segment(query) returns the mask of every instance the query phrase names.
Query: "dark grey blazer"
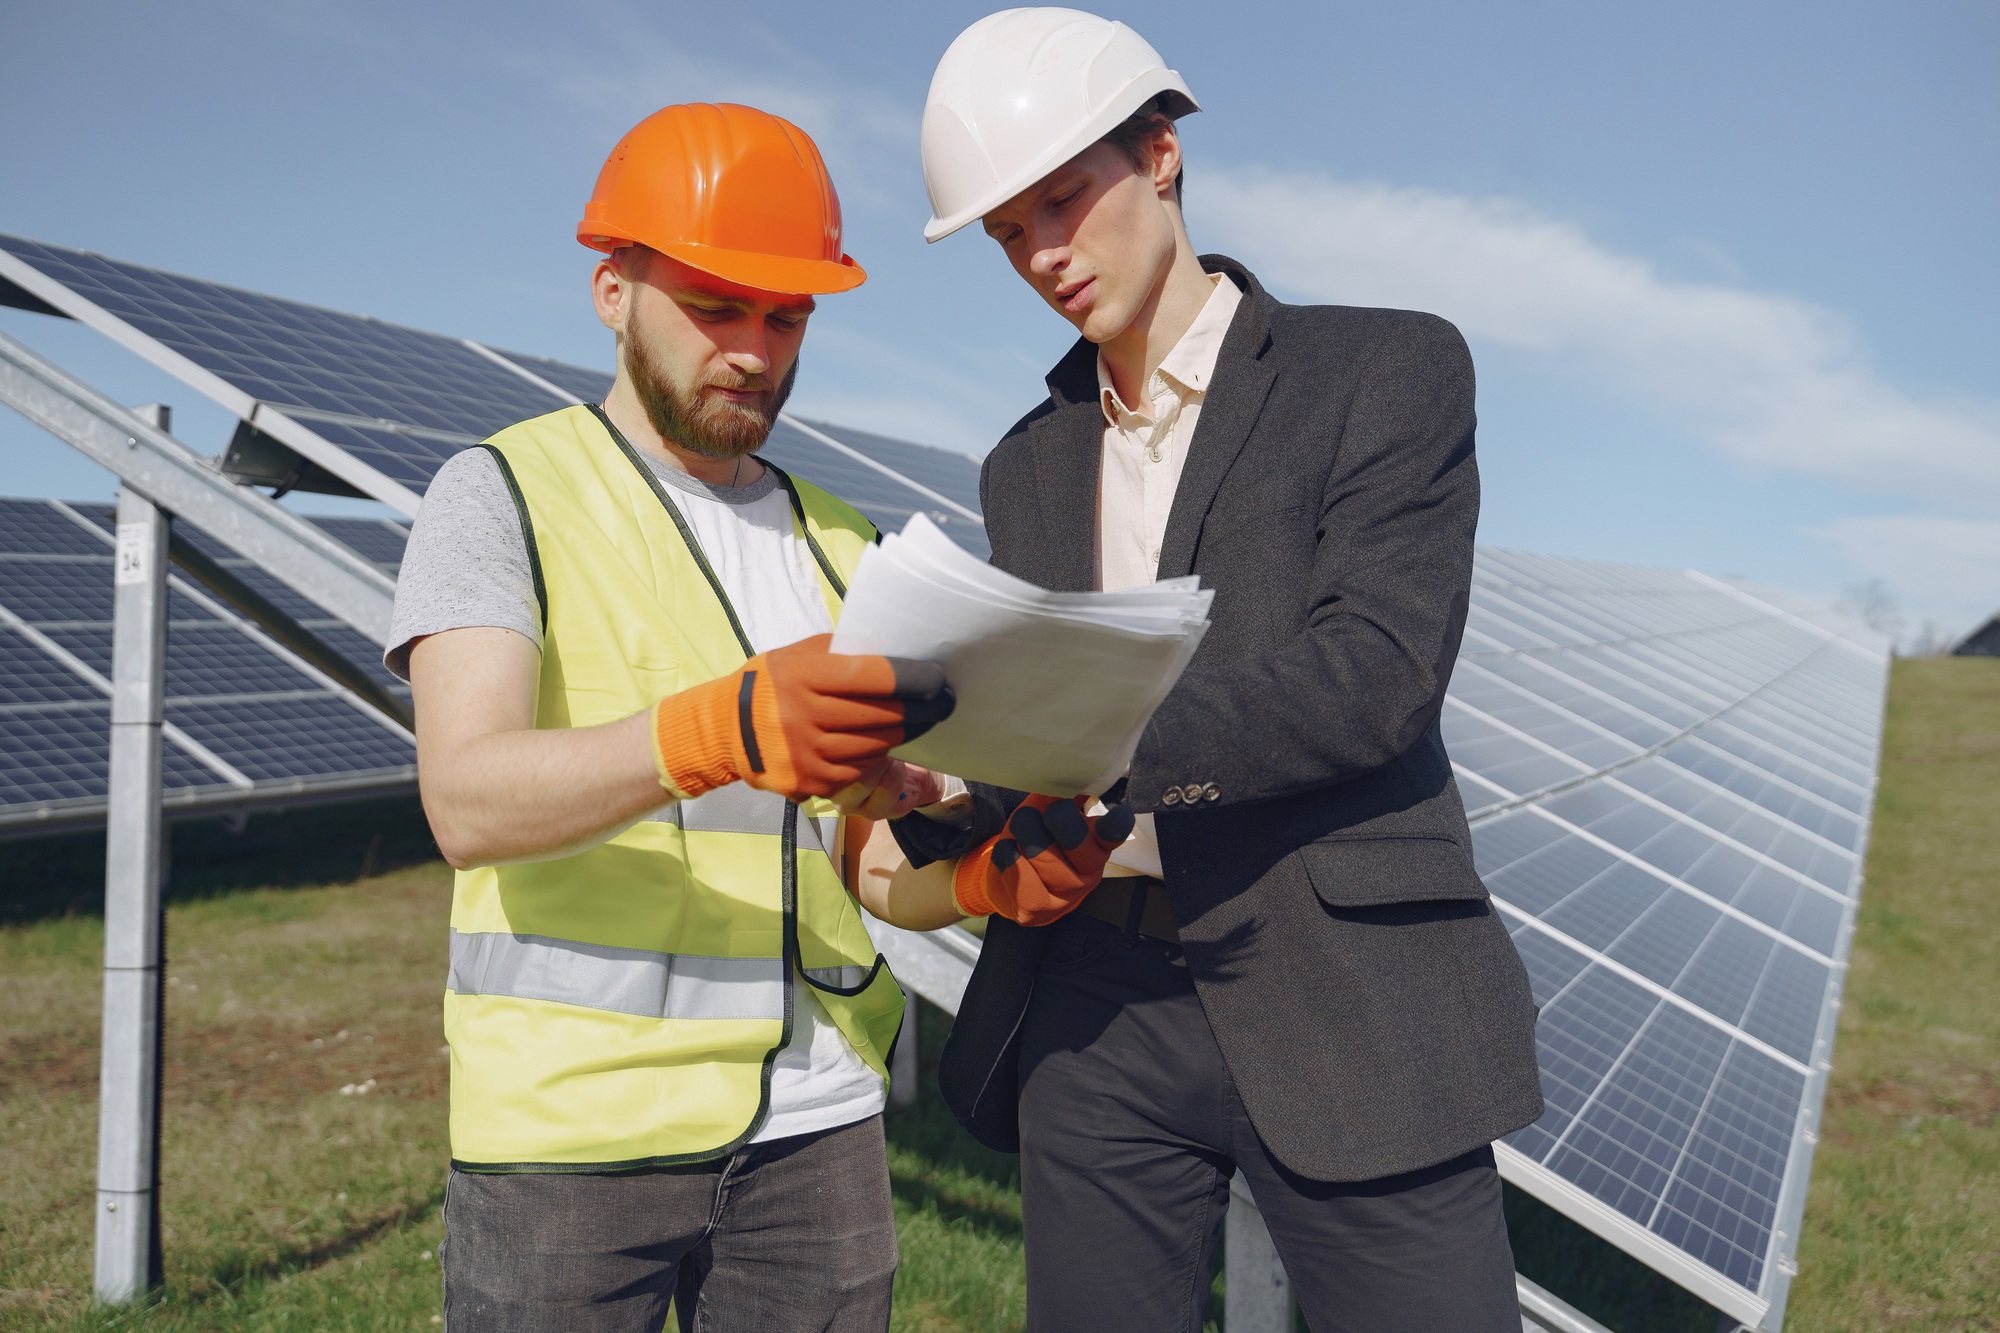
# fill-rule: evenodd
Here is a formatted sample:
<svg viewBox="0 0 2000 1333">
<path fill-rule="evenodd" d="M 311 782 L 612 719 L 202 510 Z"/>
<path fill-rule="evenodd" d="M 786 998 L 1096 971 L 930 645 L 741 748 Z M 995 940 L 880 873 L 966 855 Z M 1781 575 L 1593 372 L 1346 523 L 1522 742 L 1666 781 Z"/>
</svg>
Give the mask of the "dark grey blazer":
<svg viewBox="0 0 2000 1333">
<path fill-rule="evenodd" d="M 1247 1111 L 1267 1146 L 1294 1172 L 1326 1181 L 1370 1179 L 1447 1160 L 1535 1120 L 1543 1110 L 1527 974 L 1474 868 L 1469 831 L 1437 724 L 1466 612 L 1478 502 L 1471 357 L 1455 327 L 1426 313 L 1278 303 L 1234 260 L 1205 257 L 1246 291 L 1221 350 L 1166 529 L 1159 577 L 1196 573 L 1215 593 L 1211 629 L 1188 671 L 1150 723 L 1132 765 L 1125 799 L 1156 816 L 1164 872 L 1199 996 Z M 1052 590 L 1092 588 L 1101 431 L 1093 345 L 1080 340 L 1047 377 L 1051 396 L 1013 428 L 984 463 L 982 497 L 995 565 Z M 940 1067 L 945 1099 L 974 1136 L 997 1149 L 1017 1149 L 1017 1035 L 1047 934 L 995 917 Z M 1017 794 L 981 790 L 979 834 L 990 835 Z"/>
</svg>

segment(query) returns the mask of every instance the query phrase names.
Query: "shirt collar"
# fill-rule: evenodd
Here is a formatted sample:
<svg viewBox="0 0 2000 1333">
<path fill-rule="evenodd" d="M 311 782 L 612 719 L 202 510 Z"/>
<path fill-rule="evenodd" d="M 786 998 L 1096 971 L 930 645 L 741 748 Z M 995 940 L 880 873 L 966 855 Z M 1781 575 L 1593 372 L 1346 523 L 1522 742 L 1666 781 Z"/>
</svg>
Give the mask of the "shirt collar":
<svg viewBox="0 0 2000 1333">
<path fill-rule="evenodd" d="M 1209 275 L 1214 286 L 1196 318 L 1154 372 L 1184 399 L 1203 393 L 1212 377 L 1221 347 L 1244 293 L 1226 274 Z M 1100 405 L 1106 420 L 1115 424 L 1122 414 L 1140 416 L 1120 400 L 1100 351 L 1096 361 Z M 1143 406 L 1150 411 L 1150 385 L 1147 400 Z"/>
</svg>

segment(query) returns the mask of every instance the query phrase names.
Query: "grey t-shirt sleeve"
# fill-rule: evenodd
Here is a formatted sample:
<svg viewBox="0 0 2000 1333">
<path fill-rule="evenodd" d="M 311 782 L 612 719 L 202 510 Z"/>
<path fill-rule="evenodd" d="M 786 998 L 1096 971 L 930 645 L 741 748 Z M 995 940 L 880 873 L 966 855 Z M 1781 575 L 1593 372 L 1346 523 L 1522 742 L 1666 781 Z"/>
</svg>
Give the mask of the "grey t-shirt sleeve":
<svg viewBox="0 0 2000 1333">
<path fill-rule="evenodd" d="M 408 680 L 410 649 L 417 638 L 447 630 L 473 626 L 512 629 L 542 647 L 541 607 L 535 593 L 532 568 L 517 509 L 497 462 L 485 449 L 466 449 L 446 462 L 430 484 L 411 531 L 400 568 L 385 667 L 401 679 Z"/>
</svg>

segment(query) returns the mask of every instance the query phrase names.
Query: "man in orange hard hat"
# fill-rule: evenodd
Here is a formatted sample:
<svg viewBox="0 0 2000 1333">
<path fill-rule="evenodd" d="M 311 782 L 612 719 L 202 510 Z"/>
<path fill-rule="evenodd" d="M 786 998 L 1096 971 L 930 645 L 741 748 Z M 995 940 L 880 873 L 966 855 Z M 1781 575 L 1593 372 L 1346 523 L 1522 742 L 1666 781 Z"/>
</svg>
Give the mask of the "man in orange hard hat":
<svg viewBox="0 0 2000 1333">
<path fill-rule="evenodd" d="M 451 1145 L 442 1260 L 446 1326 L 497 1333 L 658 1330 L 672 1300 L 682 1329 L 885 1329 L 896 1254 L 881 1118 L 887 1062 L 905 1006 L 845 887 L 849 816 L 882 817 L 921 785 L 888 751 L 950 712 L 951 696 L 936 665 L 826 651 L 847 581 L 876 530 L 848 504 L 756 457 L 790 388 L 815 296 L 855 288 L 865 275 L 843 251 L 839 202 L 814 144 L 797 126 L 746 106 L 682 105 L 650 115 L 619 142 L 600 174 L 577 238 L 604 254 L 591 275 L 596 312 L 617 337 L 617 377 L 605 400 L 514 425 L 445 464 L 429 489 L 402 567 L 388 664 L 414 685 L 421 792 L 438 842 L 456 873 L 444 1021 L 452 1055 Z"/>
</svg>

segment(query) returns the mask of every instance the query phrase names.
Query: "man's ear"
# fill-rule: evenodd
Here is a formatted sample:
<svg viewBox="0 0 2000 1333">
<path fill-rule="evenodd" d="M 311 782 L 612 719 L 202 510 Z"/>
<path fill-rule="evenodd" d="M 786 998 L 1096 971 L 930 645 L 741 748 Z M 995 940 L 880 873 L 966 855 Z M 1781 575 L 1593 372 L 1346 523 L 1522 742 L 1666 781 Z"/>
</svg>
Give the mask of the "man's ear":
<svg viewBox="0 0 2000 1333">
<path fill-rule="evenodd" d="M 601 323 L 622 337 L 630 302 L 630 282 L 612 256 L 606 256 L 594 266 L 591 277 L 591 289 L 594 309 Z"/>
<path fill-rule="evenodd" d="M 1173 194 L 1175 182 L 1181 173 L 1183 162 L 1177 131 L 1172 123 L 1163 116 L 1157 118 L 1150 141 L 1151 153 L 1151 176 L 1157 193 L 1167 197 Z"/>
</svg>

